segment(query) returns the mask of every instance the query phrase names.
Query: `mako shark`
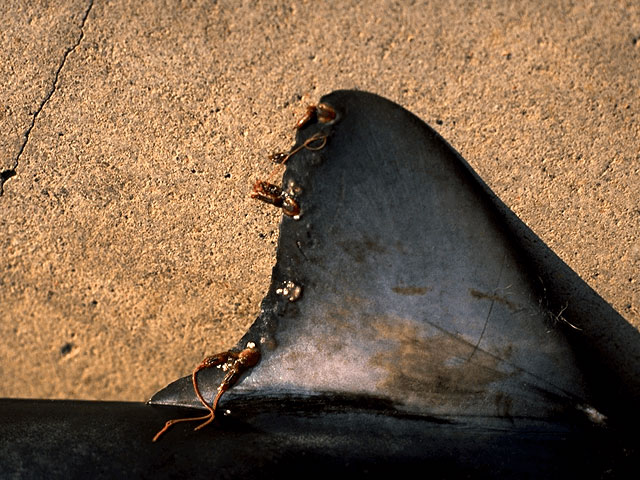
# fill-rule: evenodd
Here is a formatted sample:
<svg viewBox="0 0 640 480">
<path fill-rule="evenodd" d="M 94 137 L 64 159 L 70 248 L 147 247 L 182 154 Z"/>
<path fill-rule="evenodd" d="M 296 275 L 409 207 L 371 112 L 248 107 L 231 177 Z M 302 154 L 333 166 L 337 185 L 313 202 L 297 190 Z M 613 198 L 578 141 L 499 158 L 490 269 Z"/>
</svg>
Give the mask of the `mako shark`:
<svg viewBox="0 0 640 480">
<path fill-rule="evenodd" d="M 320 99 L 323 110 L 311 110 L 298 125 L 297 148 L 278 158 L 287 162 L 281 186 L 262 183 L 256 196 L 283 209 L 276 263 L 258 318 L 230 352 L 212 358 L 197 373 L 174 382 L 152 396 L 148 404 L 59 401 L 0 400 L 0 471 L 2 476 L 74 476 L 233 477 L 240 475 L 403 474 L 418 468 L 429 477 L 541 477 L 622 475 L 638 466 L 638 442 L 633 435 L 640 421 L 636 405 L 640 398 L 640 335 L 562 261 L 496 197 L 468 165 L 433 129 L 399 106 L 374 94 L 339 90 Z M 211 424 L 194 432 L 192 423 L 171 425 L 154 444 L 152 437 L 168 419 L 192 416 Z M 249 350 L 255 353 L 250 364 L 228 376 L 239 354 Z"/>
</svg>

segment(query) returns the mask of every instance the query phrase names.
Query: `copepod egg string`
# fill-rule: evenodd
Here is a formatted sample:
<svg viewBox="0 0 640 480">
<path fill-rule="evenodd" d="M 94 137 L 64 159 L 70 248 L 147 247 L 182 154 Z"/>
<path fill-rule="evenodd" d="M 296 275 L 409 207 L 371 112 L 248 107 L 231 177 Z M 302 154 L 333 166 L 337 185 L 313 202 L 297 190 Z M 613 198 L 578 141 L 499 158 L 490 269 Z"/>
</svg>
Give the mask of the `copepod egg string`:
<svg viewBox="0 0 640 480">
<path fill-rule="evenodd" d="M 269 175 L 268 180 L 270 182 L 272 182 L 274 176 L 279 166 L 285 164 L 289 158 L 303 149 L 306 149 L 312 151 L 318 151 L 325 147 L 327 142 L 327 135 L 325 134 L 316 133 L 311 137 L 303 142 L 303 143 L 286 154 L 283 160 L 277 164 Z M 321 142 L 317 145 L 312 145 L 313 143 L 318 141 Z"/>
</svg>

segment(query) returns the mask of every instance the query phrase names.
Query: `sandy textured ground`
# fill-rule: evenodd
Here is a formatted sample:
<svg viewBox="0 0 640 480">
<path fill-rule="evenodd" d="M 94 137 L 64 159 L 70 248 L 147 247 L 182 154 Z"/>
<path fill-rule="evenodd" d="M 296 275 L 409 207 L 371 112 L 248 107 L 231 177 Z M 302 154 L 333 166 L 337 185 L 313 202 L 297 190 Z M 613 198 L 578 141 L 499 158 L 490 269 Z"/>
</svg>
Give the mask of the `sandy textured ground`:
<svg viewBox="0 0 640 480">
<path fill-rule="evenodd" d="M 169 2 L 116 0 L 28 2 L 13 0 L 0 5 L 0 170 L 5 180 L 0 209 L 0 396 L 143 400 L 172 379 L 188 373 L 203 355 L 230 347 L 255 318 L 274 263 L 279 213 L 247 198 L 253 180 L 271 170 L 267 154 L 290 145 L 293 122 L 310 102 L 337 88 L 355 88 L 375 92 L 396 101 L 435 127 L 469 162 L 514 211 L 629 322 L 640 328 L 640 4 L 636 2 L 491 2 L 223 1 Z"/>
</svg>

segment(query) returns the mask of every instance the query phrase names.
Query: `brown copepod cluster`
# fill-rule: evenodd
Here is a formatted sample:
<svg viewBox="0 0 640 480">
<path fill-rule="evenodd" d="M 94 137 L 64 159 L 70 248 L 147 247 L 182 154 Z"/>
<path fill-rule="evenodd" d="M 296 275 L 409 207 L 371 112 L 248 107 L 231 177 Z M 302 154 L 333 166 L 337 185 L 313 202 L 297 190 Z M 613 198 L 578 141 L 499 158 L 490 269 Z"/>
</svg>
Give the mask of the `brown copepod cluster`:
<svg viewBox="0 0 640 480">
<path fill-rule="evenodd" d="M 244 372 L 253 367 L 259 362 L 261 354 L 254 342 L 249 342 L 244 349 L 239 352 L 231 350 L 206 357 L 192 372 L 192 382 L 195 393 L 201 403 L 209 411 L 205 416 L 182 418 L 167 421 L 165 425 L 153 438 L 154 443 L 172 426 L 177 423 L 196 421 L 203 421 L 193 430 L 199 430 L 214 420 L 219 401 L 223 394 L 237 382 Z M 277 164 L 267 181 L 258 180 L 254 183 L 251 197 L 273 205 L 282 209 L 283 213 L 295 219 L 300 219 L 300 207 L 295 197 L 301 189 L 292 182 L 284 189 L 271 181 L 279 165 L 283 165 L 292 156 L 304 149 L 315 151 L 323 149 L 327 142 L 327 134 L 316 133 L 301 144 L 292 148 L 289 152 L 278 152 L 270 156 L 271 160 Z M 200 370 L 214 367 L 221 369 L 225 374 L 210 405 L 201 394 L 197 380 L 197 375 Z M 335 121 L 337 117 L 335 110 L 327 104 L 309 105 L 305 114 L 295 125 L 295 129 L 301 129 L 314 120 L 320 123 L 325 124 Z M 277 294 L 285 297 L 291 302 L 295 302 L 302 294 L 302 287 L 291 281 L 286 281 L 276 290 Z"/>
<path fill-rule="evenodd" d="M 318 151 L 325 147 L 327 140 L 327 134 L 316 133 L 301 144 L 293 148 L 288 152 L 277 152 L 271 155 L 270 159 L 277 164 L 267 180 L 256 180 L 253 186 L 251 197 L 273 205 L 282 209 L 283 213 L 297 220 L 300 216 L 300 207 L 295 197 L 295 193 L 292 188 L 285 190 L 271 181 L 279 165 L 286 163 L 288 159 L 303 149 Z M 315 119 L 322 124 L 333 122 L 337 119 L 337 114 L 331 106 L 323 103 L 315 105 L 309 105 L 304 116 L 296 122 L 295 129 L 300 130 Z"/>
</svg>

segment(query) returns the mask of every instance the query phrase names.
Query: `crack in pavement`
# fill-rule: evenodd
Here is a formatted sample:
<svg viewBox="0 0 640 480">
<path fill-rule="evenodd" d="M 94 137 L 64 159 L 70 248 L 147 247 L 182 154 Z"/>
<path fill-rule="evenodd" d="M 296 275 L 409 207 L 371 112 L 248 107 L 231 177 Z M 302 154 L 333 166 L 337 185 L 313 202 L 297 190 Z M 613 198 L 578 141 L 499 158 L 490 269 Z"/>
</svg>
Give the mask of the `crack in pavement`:
<svg viewBox="0 0 640 480">
<path fill-rule="evenodd" d="M 90 0 L 87 8 L 85 11 L 80 23 L 80 33 L 74 45 L 66 49 L 64 53 L 61 61 L 55 73 L 51 87 L 41 102 L 37 110 L 32 117 L 31 122 L 24 134 L 24 140 L 13 162 L 13 167 L 0 172 L 0 198 L 4 192 L 4 183 L 10 178 L 16 175 L 16 170 L 19 164 L 22 155 L 28 142 L 31 132 L 35 125 L 36 119 L 57 89 L 59 76 L 66 62 L 67 57 L 78 47 L 84 37 L 84 29 L 86 21 L 95 1 Z"/>
</svg>

